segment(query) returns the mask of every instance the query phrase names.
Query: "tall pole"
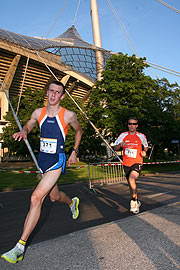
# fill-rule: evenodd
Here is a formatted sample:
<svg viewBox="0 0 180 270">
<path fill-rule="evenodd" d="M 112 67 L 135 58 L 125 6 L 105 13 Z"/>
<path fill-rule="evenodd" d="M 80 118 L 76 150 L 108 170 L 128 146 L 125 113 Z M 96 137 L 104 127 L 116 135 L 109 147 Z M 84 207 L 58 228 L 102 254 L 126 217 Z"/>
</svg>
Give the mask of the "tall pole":
<svg viewBox="0 0 180 270">
<path fill-rule="evenodd" d="M 92 23 L 92 27 L 93 35 L 94 45 L 100 48 L 102 47 L 101 37 L 100 30 L 99 17 L 98 12 L 97 1 L 95 0 L 90 0 L 91 16 Z M 95 52 L 96 60 L 96 64 L 97 80 L 101 80 L 101 75 L 102 71 L 104 68 L 104 61 L 102 53 L 100 50 L 98 50 Z"/>
<path fill-rule="evenodd" d="M 97 0 L 90 0 L 91 15 L 92 25 L 93 37 L 94 41 L 94 45 L 100 48 L 102 48 L 102 44 L 101 37 L 100 28 L 99 17 L 98 13 Z M 102 72 L 104 68 L 104 62 L 103 55 L 101 50 L 97 50 L 95 53 L 96 61 L 96 65 L 97 79 L 99 82 L 102 78 Z M 107 156 L 109 160 L 110 156 L 111 158 L 111 148 L 109 148 L 106 143 Z"/>
</svg>

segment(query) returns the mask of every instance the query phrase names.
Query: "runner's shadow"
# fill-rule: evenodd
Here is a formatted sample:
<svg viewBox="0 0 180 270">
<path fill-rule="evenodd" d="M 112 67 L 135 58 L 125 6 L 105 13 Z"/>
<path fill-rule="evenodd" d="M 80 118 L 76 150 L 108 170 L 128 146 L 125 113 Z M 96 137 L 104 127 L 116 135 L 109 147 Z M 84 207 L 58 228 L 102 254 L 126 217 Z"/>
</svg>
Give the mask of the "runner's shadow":
<svg viewBox="0 0 180 270">
<path fill-rule="evenodd" d="M 112 191 L 111 188 L 112 187 L 105 188 L 107 187 L 101 188 L 103 187 L 97 187 L 96 189 L 96 193 L 99 198 L 103 198 L 105 202 L 106 202 L 113 207 L 111 208 L 119 209 L 120 206 L 122 206 L 128 210 L 129 206 L 128 204 L 128 200 L 127 199 L 131 198 L 130 197 L 129 193 L 126 194 L 126 190 L 128 192 L 128 185 L 126 185 L 122 184 L 122 187 L 125 187 L 123 194 L 117 193 Z"/>
</svg>

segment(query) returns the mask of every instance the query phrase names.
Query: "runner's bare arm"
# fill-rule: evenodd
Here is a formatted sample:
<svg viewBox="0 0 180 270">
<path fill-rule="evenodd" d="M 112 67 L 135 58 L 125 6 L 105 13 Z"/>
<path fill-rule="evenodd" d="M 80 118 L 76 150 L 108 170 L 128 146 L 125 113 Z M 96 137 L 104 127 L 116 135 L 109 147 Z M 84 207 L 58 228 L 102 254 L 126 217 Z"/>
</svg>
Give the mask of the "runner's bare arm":
<svg viewBox="0 0 180 270">
<path fill-rule="evenodd" d="M 36 124 L 40 115 L 41 109 L 36 109 L 32 114 L 30 120 L 29 119 L 25 125 L 24 125 L 22 130 L 13 134 L 12 137 L 13 137 L 15 141 L 16 140 L 20 141 L 22 138 L 23 140 L 27 139 L 27 135 L 33 128 Z"/>
</svg>

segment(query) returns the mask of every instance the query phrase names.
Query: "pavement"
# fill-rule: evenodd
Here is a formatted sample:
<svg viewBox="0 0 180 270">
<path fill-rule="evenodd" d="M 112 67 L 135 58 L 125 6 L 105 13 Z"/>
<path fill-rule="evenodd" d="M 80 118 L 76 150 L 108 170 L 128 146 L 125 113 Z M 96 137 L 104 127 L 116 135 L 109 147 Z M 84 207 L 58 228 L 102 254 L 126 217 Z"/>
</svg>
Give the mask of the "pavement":
<svg viewBox="0 0 180 270">
<path fill-rule="evenodd" d="M 41 218 L 36 230 L 32 235 L 27 248 L 24 260 L 15 265 L 10 264 L 1 259 L 0 262 L 0 270 L 7 270 L 15 269 L 28 270 L 62 270 L 122 270 L 129 270 L 133 269 L 148 270 L 161 269 L 163 270 L 180 269 L 180 183 L 180 173 L 171 173 L 153 176 L 141 177 L 138 182 L 139 195 L 142 202 L 141 214 L 135 215 L 129 214 L 129 194 L 127 184 L 123 183 L 116 185 L 96 188 L 96 193 L 89 191 L 87 186 L 82 184 L 63 186 L 62 188 L 68 195 L 72 196 L 75 194 L 79 196 L 81 202 L 79 219 L 75 221 L 71 220 L 69 209 L 64 205 L 54 203 L 53 208 L 47 197 L 43 206 Z M 18 191 L 6 193 L 0 193 L 0 201 L 2 205 L 1 211 L 0 234 L 0 253 L 6 251 L 14 245 L 20 235 L 26 212 L 29 206 L 28 203 L 32 191 Z"/>
</svg>

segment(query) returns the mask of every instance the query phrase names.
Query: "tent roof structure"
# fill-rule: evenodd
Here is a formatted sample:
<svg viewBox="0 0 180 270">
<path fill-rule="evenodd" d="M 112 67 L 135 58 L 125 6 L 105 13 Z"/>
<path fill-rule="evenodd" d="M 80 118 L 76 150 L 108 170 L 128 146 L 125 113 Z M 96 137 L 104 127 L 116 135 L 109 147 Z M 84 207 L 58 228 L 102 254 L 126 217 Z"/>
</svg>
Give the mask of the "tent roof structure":
<svg viewBox="0 0 180 270">
<path fill-rule="evenodd" d="M 75 27 L 71 26 L 70 28 L 61 35 L 59 37 L 50 39 L 38 37 L 31 37 L 24 35 L 5 30 L 0 28 L 0 38 L 1 40 L 5 40 L 9 42 L 14 43 L 17 45 L 22 46 L 29 49 L 36 50 L 46 50 L 47 48 L 58 47 L 73 47 L 90 49 L 95 50 L 103 50 L 82 40 Z"/>
<path fill-rule="evenodd" d="M 70 28 L 61 35 L 59 37 L 50 39 L 38 37 L 31 37 L 24 35 L 5 30 L 0 28 L 0 38 L 1 40 L 5 40 L 9 42 L 14 43 L 17 45 L 25 47 L 29 49 L 36 50 L 44 50 L 48 48 L 55 47 L 73 47 L 90 49 L 95 50 L 104 50 L 100 48 L 99 48 L 84 41 L 82 39 L 74 26 L 71 26 Z"/>
<path fill-rule="evenodd" d="M 92 78 L 94 80 L 96 80 L 96 65 L 95 52 L 100 50 L 102 53 L 105 60 L 110 57 L 111 53 L 104 49 L 95 46 L 91 44 L 84 41 L 80 36 L 77 30 L 74 25 L 69 28 L 64 33 L 57 37 L 49 39 L 45 38 L 35 37 L 31 37 L 8 31 L 0 28 L 0 41 L 5 41 L 14 45 L 28 49 L 34 51 L 46 51 L 51 53 L 55 55 L 59 55 L 61 58 L 61 63 L 63 62 L 69 65 L 74 70 Z"/>
</svg>

